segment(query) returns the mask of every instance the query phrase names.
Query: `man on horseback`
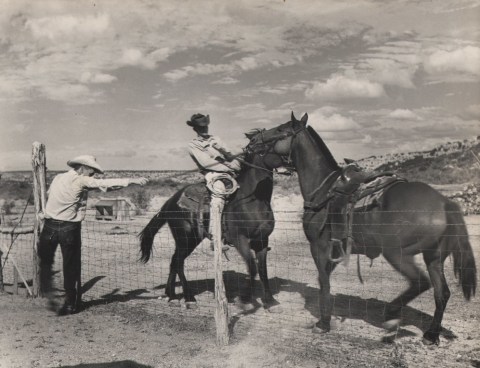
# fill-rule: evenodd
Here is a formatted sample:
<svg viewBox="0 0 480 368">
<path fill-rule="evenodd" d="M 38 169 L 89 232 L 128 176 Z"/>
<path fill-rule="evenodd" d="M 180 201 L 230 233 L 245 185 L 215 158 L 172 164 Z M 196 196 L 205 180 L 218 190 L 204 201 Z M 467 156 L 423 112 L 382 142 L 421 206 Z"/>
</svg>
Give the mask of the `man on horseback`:
<svg viewBox="0 0 480 368">
<path fill-rule="evenodd" d="M 193 115 L 187 123 L 197 133 L 197 137 L 191 140 L 188 146 L 190 155 L 198 167 L 200 171 L 205 177 L 207 187 L 210 192 L 212 197 L 219 196 L 225 198 L 236 190 L 238 186 L 235 178 L 241 170 L 241 165 L 239 160 L 233 155 L 230 152 L 226 146 L 218 137 L 210 135 L 208 131 L 210 122 L 209 115 L 205 115 L 197 113 Z M 209 233 L 209 237 L 211 238 L 212 223 L 210 220 Z M 213 218 L 211 213 L 212 207 L 210 207 L 210 219 Z"/>
</svg>

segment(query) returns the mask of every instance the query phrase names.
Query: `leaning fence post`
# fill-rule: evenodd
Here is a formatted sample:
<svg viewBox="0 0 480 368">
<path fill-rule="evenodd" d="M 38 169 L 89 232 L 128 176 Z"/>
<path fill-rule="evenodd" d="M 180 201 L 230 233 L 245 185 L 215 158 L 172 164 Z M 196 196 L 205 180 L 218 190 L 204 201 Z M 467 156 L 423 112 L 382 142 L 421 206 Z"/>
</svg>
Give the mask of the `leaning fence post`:
<svg viewBox="0 0 480 368">
<path fill-rule="evenodd" d="M 2 257 L 3 253 L 1 248 L 0 250 L 0 293 L 4 292 L 4 285 L 3 274 Z"/>
<path fill-rule="evenodd" d="M 215 281 L 215 295 L 216 303 L 215 318 L 217 334 L 216 339 L 217 345 L 226 346 L 229 342 L 229 331 L 228 326 L 229 322 L 228 311 L 228 301 L 226 297 L 226 293 L 223 278 L 222 255 L 221 217 L 224 204 L 224 198 L 216 195 L 211 195 L 211 210 L 212 218 L 209 220 L 212 221 L 212 233 L 214 248 L 214 259 Z"/>
<path fill-rule="evenodd" d="M 18 291 L 19 275 L 18 269 L 15 267 L 13 267 L 13 277 L 12 292 L 14 295 L 18 295 Z"/>
<path fill-rule="evenodd" d="M 38 142 L 34 142 L 32 148 L 33 189 L 35 210 L 35 217 L 33 243 L 33 296 L 42 296 L 40 292 L 40 285 L 39 262 L 37 254 L 38 243 L 41 231 L 43 227 L 43 217 L 46 201 L 46 154 L 45 145 Z"/>
</svg>

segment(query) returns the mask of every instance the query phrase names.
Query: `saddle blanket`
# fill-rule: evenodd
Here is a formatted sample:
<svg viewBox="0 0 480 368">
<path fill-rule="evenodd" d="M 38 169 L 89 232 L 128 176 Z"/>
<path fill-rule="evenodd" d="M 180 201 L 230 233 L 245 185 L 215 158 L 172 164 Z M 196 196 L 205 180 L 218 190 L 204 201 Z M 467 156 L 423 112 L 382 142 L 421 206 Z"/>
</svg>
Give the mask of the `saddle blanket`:
<svg viewBox="0 0 480 368">
<path fill-rule="evenodd" d="M 361 184 L 357 191 L 356 196 L 357 197 L 354 203 L 354 211 L 367 211 L 372 208 L 378 205 L 381 196 L 384 194 L 385 190 L 395 184 L 408 181 L 395 175 L 390 175 L 388 176 L 379 176 L 374 180 L 367 183 Z"/>
<path fill-rule="evenodd" d="M 200 211 L 203 212 L 209 212 L 210 200 L 210 195 L 204 183 L 198 183 L 186 187 L 181 196 L 178 202 L 180 208 L 194 212 Z"/>
</svg>

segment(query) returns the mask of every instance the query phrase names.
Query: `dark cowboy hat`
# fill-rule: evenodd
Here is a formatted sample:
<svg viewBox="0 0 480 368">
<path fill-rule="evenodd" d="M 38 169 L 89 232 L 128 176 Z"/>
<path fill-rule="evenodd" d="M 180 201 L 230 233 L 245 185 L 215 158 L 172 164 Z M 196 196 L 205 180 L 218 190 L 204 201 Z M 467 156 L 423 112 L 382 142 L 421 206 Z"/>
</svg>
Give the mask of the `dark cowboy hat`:
<svg viewBox="0 0 480 368">
<path fill-rule="evenodd" d="M 192 116 L 189 121 L 185 122 L 188 123 L 186 124 L 192 127 L 203 127 L 208 126 L 210 121 L 209 119 L 209 115 L 206 116 L 198 113 L 193 115 Z"/>
</svg>

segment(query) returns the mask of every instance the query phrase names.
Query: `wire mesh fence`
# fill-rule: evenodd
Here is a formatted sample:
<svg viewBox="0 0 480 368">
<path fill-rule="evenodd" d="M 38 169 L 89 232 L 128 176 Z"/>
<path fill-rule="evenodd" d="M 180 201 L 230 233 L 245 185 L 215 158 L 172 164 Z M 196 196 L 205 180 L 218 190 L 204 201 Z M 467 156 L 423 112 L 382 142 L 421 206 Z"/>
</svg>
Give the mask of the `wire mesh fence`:
<svg viewBox="0 0 480 368">
<path fill-rule="evenodd" d="M 153 258 L 146 264 L 139 262 L 140 254 L 138 235 L 156 212 L 148 212 L 123 221 L 95 219 L 95 211 L 89 210 L 82 226 L 82 280 L 86 306 L 116 301 L 140 305 L 143 312 L 192 316 L 213 316 L 215 308 L 213 254 L 208 240 L 202 242 L 187 259 L 185 265 L 185 275 L 196 297 L 197 305 L 191 308 L 182 301 L 169 302 L 162 297 L 169 273 L 171 258 L 176 247 L 168 225 L 164 226 L 155 237 Z M 298 211 L 275 210 L 275 229 L 269 239 L 270 250 L 267 257 L 268 275 L 274 296 L 281 306 L 279 313 L 270 313 L 262 308 L 261 301 L 263 290 L 260 280 L 256 280 L 253 295 L 256 302 L 254 309 L 247 314 L 235 304 L 235 298 L 246 284 L 247 268 L 241 256 L 233 248 L 227 252 L 228 260 L 224 257 L 224 277 L 231 318 L 241 320 L 237 325 L 239 330 L 247 328 L 259 334 L 275 332 L 287 336 L 304 334 L 306 340 L 310 339 L 312 326 L 319 318 L 319 294 L 318 273 L 310 252 L 310 245 L 305 237 L 302 226 L 302 213 Z M 333 324 L 336 338 L 363 339 L 375 344 L 383 333 L 382 326 L 386 304 L 407 288 L 407 281 L 381 257 L 372 261 L 364 256 L 352 255 L 348 266 L 338 265 L 331 277 L 331 288 L 333 296 Z M 469 304 L 464 301 L 462 292 L 454 275 L 453 262 L 448 257 L 445 263 L 445 274 L 452 293 L 444 318 L 444 336 L 453 335 L 458 331 L 469 334 L 478 328 L 480 317 L 480 303 L 476 297 Z M 8 257 L 15 260 L 26 280 L 32 282 L 32 260 L 33 234 L 20 234 L 13 242 L 11 234 L 1 234 L 3 275 L 3 280 L 6 285 L 13 283 L 12 261 L 5 262 L 6 250 L 9 249 Z M 419 335 L 429 326 L 435 306 L 432 289 L 418 297 L 402 310 L 404 324 L 400 333 Z M 480 259 L 480 216 L 466 216 L 470 242 L 476 259 Z M 55 284 L 58 290 L 62 290 L 61 254 L 58 248 L 55 263 Z M 182 287 L 177 279 L 176 291 L 181 297 Z M 424 263 L 419 254 L 417 264 L 425 269 Z M 28 223 L 33 221 L 33 216 L 27 215 L 23 221 Z M 360 283 L 357 275 L 360 270 L 364 283 Z"/>
</svg>

